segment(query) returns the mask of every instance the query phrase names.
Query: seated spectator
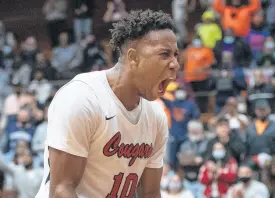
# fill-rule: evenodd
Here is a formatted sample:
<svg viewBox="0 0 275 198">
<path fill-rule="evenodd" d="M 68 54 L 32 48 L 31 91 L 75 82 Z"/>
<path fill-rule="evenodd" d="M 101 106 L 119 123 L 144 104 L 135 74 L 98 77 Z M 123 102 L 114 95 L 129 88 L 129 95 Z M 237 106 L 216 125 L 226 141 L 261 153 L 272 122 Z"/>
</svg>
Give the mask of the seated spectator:
<svg viewBox="0 0 275 198">
<path fill-rule="evenodd" d="M 11 149 L 9 152 L 5 153 L 3 157 L 3 161 L 5 164 L 9 164 L 13 162 L 14 162 L 15 156 L 18 156 L 23 154 L 25 150 L 30 148 L 28 142 L 24 140 L 19 140 L 16 142 L 16 146 L 15 149 Z"/>
<path fill-rule="evenodd" d="M 248 44 L 247 44 L 240 38 L 235 35 L 232 29 L 225 29 L 224 32 L 222 40 L 219 41 L 218 40 L 214 49 L 214 52 L 216 60 L 216 67 L 222 69 L 229 69 L 239 67 L 249 67 L 252 57 L 251 50 Z"/>
<path fill-rule="evenodd" d="M 175 173 L 173 173 L 175 172 L 171 170 L 170 166 L 166 163 L 164 163 L 163 168 L 162 176 L 161 181 L 160 188 L 161 186 L 161 191 L 165 191 L 163 192 L 167 191 L 168 186 L 171 179 Z"/>
<path fill-rule="evenodd" d="M 34 93 L 36 99 L 40 104 L 44 104 L 48 98 L 50 96 L 52 87 L 48 80 L 44 78 L 44 74 L 43 74 L 42 70 L 37 70 L 35 73 L 34 78 L 31 82 L 28 89 L 29 89 L 30 92 Z"/>
<path fill-rule="evenodd" d="M 260 0 L 250 0 L 248 4 L 244 4 L 244 1 L 240 0 L 224 1 L 226 0 L 215 0 L 213 6 L 213 7 L 221 16 L 221 21 L 223 28 L 223 29 L 232 28 L 234 31 L 236 36 L 241 37 L 246 37 L 250 29 L 251 18 L 250 16 L 254 13 L 260 9 Z"/>
<path fill-rule="evenodd" d="M 211 151 L 211 155 L 209 156 L 209 160 L 201 167 L 199 179 L 201 183 L 206 186 L 205 187 L 204 194 L 205 198 L 216 198 L 225 197 L 226 194 L 231 184 L 235 182 L 237 176 L 237 172 L 238 166 L 236 160 L 232 157 L 230 155 L 222 143 L 218 142 L 217 142 L 213 145 L 213 149 Z"/>
<path fill-rule="evenodd" d="M 245 144 L 242 140 L 237 131 L 233 130 L 230 130 L 228 119 L 222 118 L 217 121 L 216 125 L 215 130 L 217 136 L 210 140 L 209 141 L 207 149 L 208 154 L 206 155 L 208 156 L 210 155 L 214 145 L 217 141 L 223 144 L 228 152 L 229 156 L 230 155 L 239 162 L 241 161 L 246 150 L 245 145 Z"/>
<path fill-rule="evenodd" d="M 27 37 L 25 41 L 22 43 L 21 48 L 21 56 L 22 62 L 27 64 L 29 65 L 33 68 L 35 68 L 36 56 L 39 51 L 37 41 L 35 37 L 33 36 L 29 36 L 31 37 Z"/>
<path fill-rule="evenodd" d="M 204 131 L 202 123 L 194 120 L 195 121 L 189 121 L 188 126 L 188 140 L 187 140 L 182 144 L 179 152 L 177 156 L 178 156 L 179 163 L 184 173 L 184 184 L 185 188 L 191 192 L 192 192 L 193 196 L 197 198 L 203 198 L 203 187 L 198 181 L 198 177 L 200 168 L 203 163 L 203 158 L 206 153 L 207 144 L 208 142 L 204 134 Z"/>
<path fill-rule="evenodd" d="M 249 120 L 247 116 L 238 112 L 237 106 L 238 104 L 236 98 L 232 97 L 228 98 L 227 102 L 220 113 L 216 116 L 210 119 L 209 122 L 209 128 L 214 128 L 214 127 L 219 119 L 224 118 L 226 118 L 229 122 L 229 126 L 231 130 L 235 130 L 242 131 L 242 132 L 246 131 L 249 124 Z"/>
<path fill-rule="evenodd" d="M 255 110 L 256 118 L 251 124 L 248 129 L 247 134 L 247 156 L 250 157 L 257 156 L 257 155 L 262 153 L 266 153 L 270 155 L 274 155 L 275 153 L 275 149 L 274 145 L 275 141 L 275 122 L 271 120 L 268 119 L 269 115 L 270 115 L 271 109 L 269 103 L 265 100 L 258 100 L 255 105 Z"/>
<path fill-rule="evenodd" d="M 273 37 L 267 37 L 264 43 L 263 52 L 261 56 L 257 59 L 257 62 L 256 62 L 259 67 L 269 67 L 275 65 L 275 46 Z"/>
<path fill-rule="evenodd" d="M 62 32 L 59 36 L 59 43 L 60 45 L 53 50 L 53 58 L 51 63 L 52 65 L 57 71 L 61 78 L 71 78 L 75 76 L 83 59 L 82 55 L 82 51 L 79 47 L 78 45 L 69 43 L 69 36 L 67 32 Z"/>
<path fill-rule="evenodd" d="M 216 42 L 220 40 L 222 37 L 222 33 L 221 29 L 216 22 L 215 14 L 213 11 L 207 10 L 209 11 L 205 11 L 202 16 L 202 21 L 203 23 L 198 27 L 197 32 L 197 33 L 200 37 L 205 47 L 214 48 L 216 44 Z"/>
<path fill-rule="evenodd" d="M 34 136 L 32 140 L 32 151 L 36 154 L 37 154 L 39 160 L 40 165 L 43 165 L 44 159 L 44 153 L 46 138 L 47 133 L 48 119 L 48 110 L 49 104 L 47 104 L 44 109 L 44 120 L 42 123 L 37 126 Z"/>
<path fill-rule="evenodd" d="M 4 106 L 4 102 L 7 97 L 11 94 L 12 94 L 12 87 L 10 85 L 10 79 L 9 72 L 5 69 L 3 65 L 1 66 L 0 64 L 0 112 L 3 112 Z"/>
<path fill-rule="evenodd" d="M 84 72 L 88 72 L 98 70 L 98 71 L 107 68 L 108 65 L 107 64 L 106 56 L 103 48 L 100 44 L 96 39 L 94 35 L 87 35 L 86 40 L 84 52 L 84 58 L 82 70 Z"/>
<path fill-rule="evenodd" d="M 211 89 L 216 90 L 217 92 L 215 98 L 215 113 L 218 114 L 220 113 L 226 104 L 227 101 L 229 97 L 235 97 L 239 96 L 241 91 L 246 90 L 247 86 L 245 77 L 241 68 L 238 68 L 233 71 L 229 71 L 225 69 L 221 70 L 221 71 L 217 77 L 212 79 L 212 85 Z"/>
<path fill-rule="evenodd" d="M 9 119 L 7 125 L 5 132 L 7 137 L 7 151 L 10 151 L 11 149 L 15 149 L 16 145 L 19 140 L 23 140 L 29 143 L 30 144 L 35 131 L 35 126 L 31 123 L 31 119 L 29 110 L 25 108 L 22 108 L 18 113 L 17 117 L 14 119 Z"/>
<path fill-rule="evenodd" d="M 252 169 L 247 165 L 241 165 L 238 171 L 238 175 L 239 181 L 236 185 L 232 186 L 228 192 L 227 197 L 228 198 L 269 198 L 269 195 L 268 188 L 262 183 L 253 179 L 252 180 L 253 173 Z"/>
<path fill-rule="evenodd" d="M 12 186 L 17 192 L 18 196 L 18 198 L 28 198 L 35 197 L 38 191 L 43 178 L 43 169 L 34 169 L 33 166 L 33 158 L 32 154 L 30 150 L 26 149 L 21 155 L 16 156 L 15 163 L 14 163 L 7 165 L 0 161 L 0 170 L 4 172 L 6 174 L 11 178 Z"/>
<path fill-rule="evenodd" d="M 13 83 L 13 93 L 6 98 L 4 105 L 4 115 L 8 116 L 11 115 L 16 115 L 19 111 L 20 108 L 26 104 L 27 104 L 31 103 L 32 99 L 29 95 L 24 92 L 23 89 L 22 85 L 19 83 Z"/>
<path fill-rule="evenodd" d="M 184 189 L 181 179 L 179 176 L 180 175 L 174 175 L 169 182 L 168 187 L 167 193 L 165 192 L 163 192 L 161 197 L 164 198 L 194 198 L 194 197 L 190 191 Z"/>
<path fill-rule="evenodd" d="M 254 116 L 255 104 L 257 101 L 263 99 L 268 101 L 270 106 L 273 107 L 274 104 L 273 99 L 274 101 L 274 96 L 272 87 L 268 84 L 268 82 L 265 78 L 265 76 L 262 70 L 258 69 L 254 71 L 254 86 L 251 87 L 248 91 L 248 111 L 249 115 Z"/>
<path fill-rule="evenodd" d="M 45 78 L 49 80 L 56 80 L 57 78 L 56 70 L 51 66 L 51 62 L 50 58 L 46 56 L 46 53 L 38 53 L 36 57 L 36 66 L 37 70 L 41 70 L 43 73 Z M 33 75 L 35 72 L 36 71 L 33 71 Z"/>
<path fill-rule="evenodd" d="M 269 31 L 264 22 L 264 15 L 263 11 L 259 11 L 255 13 L 254 14 L 252 18 L 251 27 L 251 28 L 247 36 L 246 37 L 246 41 L 249 45 L 252 51 L 253 57 L 254 60 L 258 60 L 262 55 L 262 51 L 263 53 L 265 39 L 269 36 Z"/>
<path fill-rule="evenodd" d="M 184 90 L 178 89 L 175 93 L 175 99 L 171 104 L 169 107 L 171 110 L 171 114 L 172 120 L 170 132 L 169 137 L 169 141 L 168 145 L 169 153 L 168 157 L 169 165 L 170 165 L 172 169 L 176 170 L 178 165 L 177 154 L 180 149 L 181 144 L 185 141 L 187 140 L 187 125 L 190 120 L 197 119 L 199 118 L 200 114 L 199 110 L 196 104 L 188 99 L 186 92 Z"/>
<path fill-rule="evenodd" d="M 194 92 L 198 92 L 209 91 L 209 87 L 210 75 L 211 67 L 214 62 L 214 55 L 211 49 L 204 46 L 200 38 L 201 37 L 196 36 L 193 40 L 191 45 L 185 50 L 184 55 L 184 80 L 192 85 L 192 88 Z M 208 96 L 204 96 L 206 97 L 197 97 L 196 100 L 201 112 L 204 113 L 208 111 Z"/>
</svg>

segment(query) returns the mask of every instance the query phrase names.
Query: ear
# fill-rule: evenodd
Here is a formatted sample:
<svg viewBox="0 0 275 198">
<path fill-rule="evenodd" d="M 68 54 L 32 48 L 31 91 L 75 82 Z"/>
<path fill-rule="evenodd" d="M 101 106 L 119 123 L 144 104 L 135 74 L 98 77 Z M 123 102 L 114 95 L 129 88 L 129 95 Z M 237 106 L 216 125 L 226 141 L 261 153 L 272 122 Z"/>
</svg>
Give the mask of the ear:
<svg viewBox="0 0 275 198">
<path fill-rule="evenodd" d="M 137 66 L 138 64 L 137 50 L 133 48 L 129 48 L 127 52 L 127 60 L 130 64 L 132 66 Z"/>
</svg>

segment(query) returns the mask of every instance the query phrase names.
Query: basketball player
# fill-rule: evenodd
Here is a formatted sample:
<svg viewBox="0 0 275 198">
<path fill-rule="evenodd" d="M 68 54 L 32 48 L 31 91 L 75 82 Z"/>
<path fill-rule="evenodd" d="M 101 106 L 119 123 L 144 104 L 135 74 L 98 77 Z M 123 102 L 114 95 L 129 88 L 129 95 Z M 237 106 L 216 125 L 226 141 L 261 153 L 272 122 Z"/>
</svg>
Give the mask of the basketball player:
<svg viewBox="0 0 275 198">
<path fill-rule="evenodd" d="M 45 175 L 39 192 L 36 198 L 132 198 L 136 190 L 140 198 L 160 198 L 160 181 L 162 173 L 163 157 L 168 136 L 167 122 L 165 113 L 158 103 L 152 101 L 163 95 L 168 84 L 176 77 L 176 73 L 179 68 L 178 53 L 173 21 L 167 13 L 147 11 L 135 11 L 116 23 L 111 31 L 112 35 L 111 43 L 114 48 L 120 50 L 120 58 L 117 64 L 110 70 L 81 74 L 77 76 L 58 91 L 49 108 L 48 121 L 47 148 L 45 155 Z"/>
</svg>

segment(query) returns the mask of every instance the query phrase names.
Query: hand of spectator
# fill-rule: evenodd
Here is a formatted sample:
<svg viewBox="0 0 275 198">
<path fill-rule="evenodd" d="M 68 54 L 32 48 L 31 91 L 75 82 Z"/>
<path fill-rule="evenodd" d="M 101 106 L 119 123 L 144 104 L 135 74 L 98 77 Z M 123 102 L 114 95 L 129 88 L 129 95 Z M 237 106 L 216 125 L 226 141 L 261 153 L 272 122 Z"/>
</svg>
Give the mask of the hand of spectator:
<svg viewBox="0 0 275 198">
<path fill-rule="evenodd" d="M 199 165 L 203 163 L 203 158 L 199 156 L 197 156 L 197 158 L 196 156 L 194 160 L 197 165 Z"/>
<path fill-rule="evenodd" d="M 85 4 L 82 4 L 80 8 L 82 11 L 83 12 L 87 12 L 88 8 Z"/>
<path fill-rule="evenodd" d="M 207 163 L 207 167 L 209 170 L 210 171 L 213 173 L 216 172 L 217 166 L 213 161 L 208 161 Z"/>
<path fill-rule="evenodd" d="M 235 186 L 234 185 L 232 192 L 232 197 L 235 198 L 244 198 L 244 192 L 242 188 Z"/>
<path fill-rule="evenodd" d="M 113 2 L 108 2 L 107 5 L 107 9 L 110 11 L 114 11 L 115 8 Z"/>
</svg>

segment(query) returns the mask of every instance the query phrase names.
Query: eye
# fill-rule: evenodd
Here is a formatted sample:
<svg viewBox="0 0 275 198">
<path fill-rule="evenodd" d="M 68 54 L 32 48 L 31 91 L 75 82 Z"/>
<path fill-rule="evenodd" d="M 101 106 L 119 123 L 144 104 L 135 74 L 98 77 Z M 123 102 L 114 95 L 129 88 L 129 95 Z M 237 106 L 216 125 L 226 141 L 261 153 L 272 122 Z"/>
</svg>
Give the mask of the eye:
<svg viewBox="0 0 275 198">
<path fill-rule="evenodd" d="M 161 56 L 166 58 L 170 56 L 170 53 L 168 52 L 163 52 L 162 51 Z"/>
</svg>

